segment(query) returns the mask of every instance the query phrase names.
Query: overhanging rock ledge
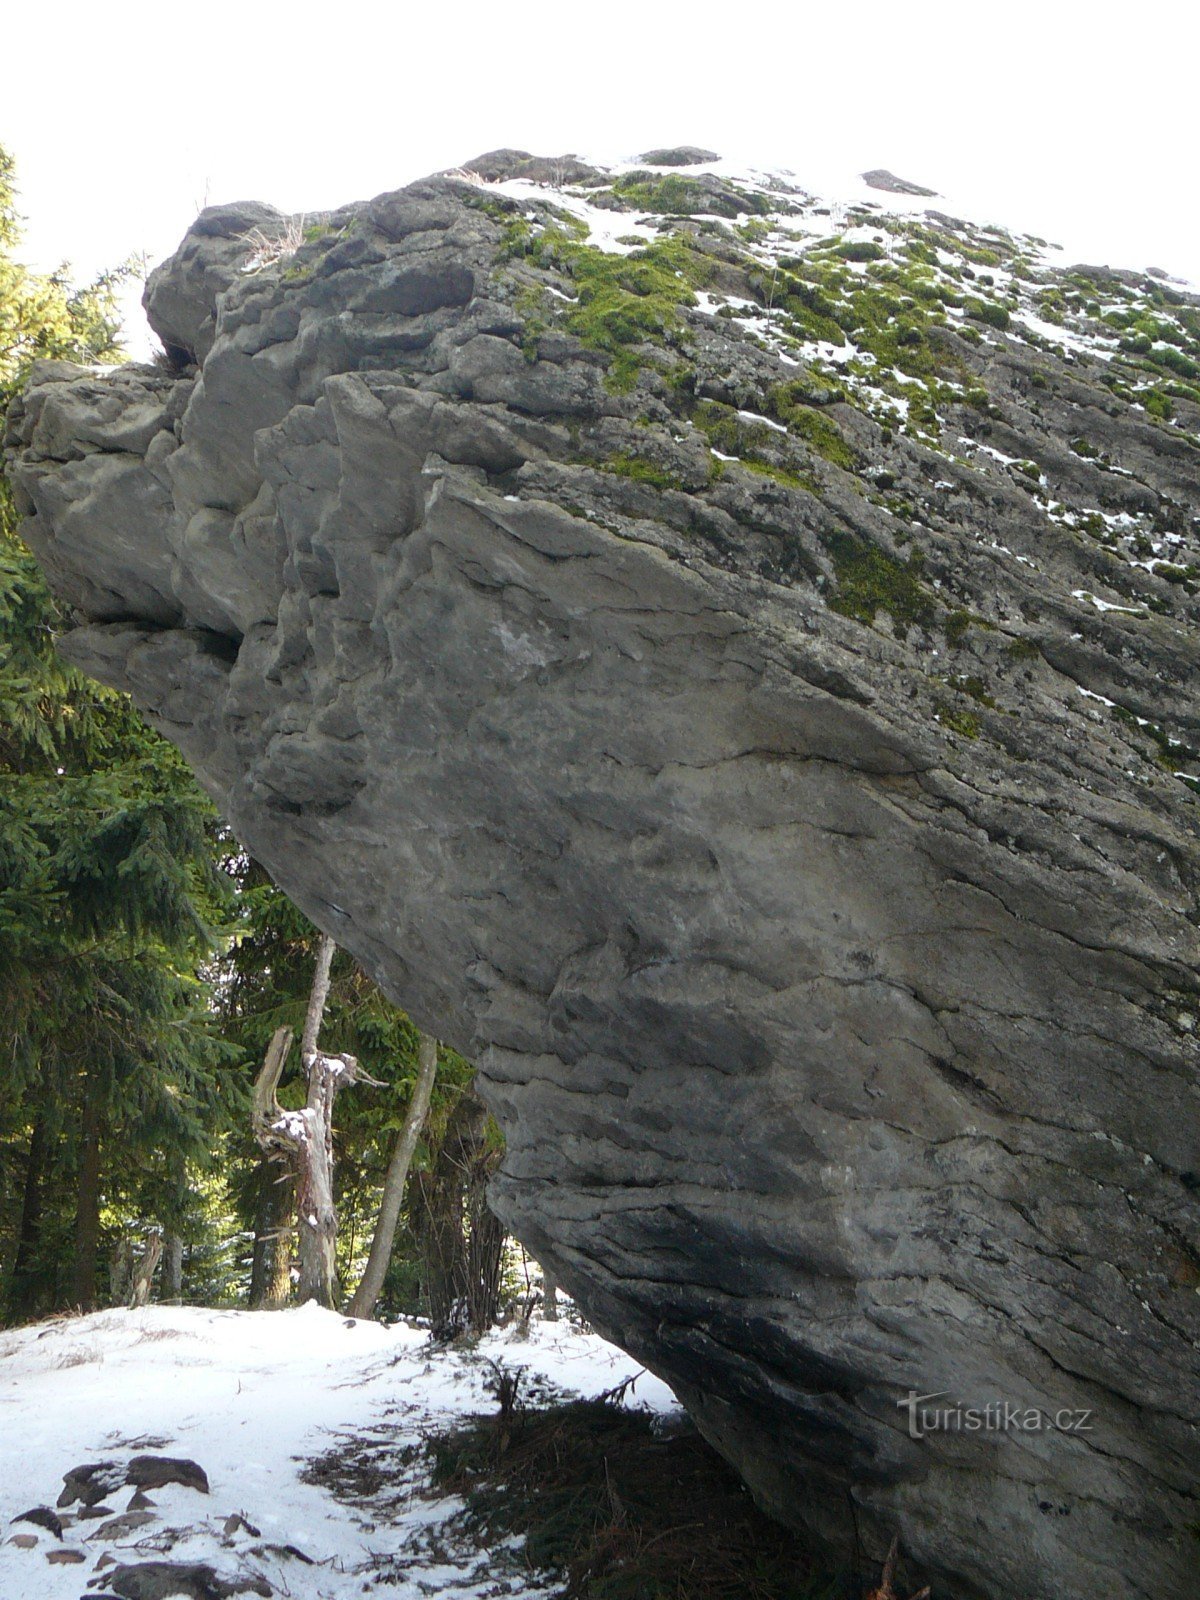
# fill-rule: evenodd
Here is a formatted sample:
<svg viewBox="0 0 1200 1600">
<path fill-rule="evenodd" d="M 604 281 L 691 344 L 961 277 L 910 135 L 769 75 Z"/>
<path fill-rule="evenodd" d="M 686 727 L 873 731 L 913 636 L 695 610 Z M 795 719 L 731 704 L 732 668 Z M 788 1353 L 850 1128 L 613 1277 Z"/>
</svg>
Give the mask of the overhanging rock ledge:
<svg viewBox="0 0 1200 1600">
<path fill-rule="evenodd" d="M 297 229 L 261 205 L 210 208 L 148 284 L 147 307 L 168 359 L 104 374 L 42 363 L 8 423 L 23 530 L 73 620 L 62 649 L 93 675 L 127 690 L 189 759 L 244 843 L 418 1021 L 472 1058 L 509 1143 L 495 1207 L 608 1332 L 664 1376 L 769 1510 L 878 1557 L 894 1532 L 940 1596 L 1181 1600 L 1195 1576 L 1198 1442 L 1196 605 L 1187 554 L 1196 534 L 1199 407 L 1181 392 L 1169 423 L 1104 383 L 1106 356 L 947 311 L 915 331 L 938 376 L 928 419 L 879 367 L 832 373 L 825 344 L 793 331 L 813 310 L 763 234 L 809 215 L 796 189 L 738 185 L 709 167 L 626 180 L 499 151 L 478 172 L 432 179 Z M 1007 1400 L 1048 1419 L 1040 1430 L 911 1433 L 902 1401 L 913 1391 L 974 1407 Z M 822 304 L 865 293 L 877 257 L 860 247 L 828 252 Z M 1172 566 L 1121 555 L 1127 528 L 1171 539 Z M 1088 537 L 1091 508 L 1114 538 Z M 1086 1412 L 1089 1432 L 1053 1423 Z"/>
</svg>

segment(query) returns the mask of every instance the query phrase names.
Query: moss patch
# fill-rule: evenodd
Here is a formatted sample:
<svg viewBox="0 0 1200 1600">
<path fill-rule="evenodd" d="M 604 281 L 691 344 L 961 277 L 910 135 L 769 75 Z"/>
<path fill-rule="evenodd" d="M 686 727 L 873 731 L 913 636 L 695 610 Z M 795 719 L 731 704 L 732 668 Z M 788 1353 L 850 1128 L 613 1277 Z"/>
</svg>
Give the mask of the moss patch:
<svg viewBox="0 0 1200 1600">
<path fill-rule="evenodd" d="M 995 302 L 969 299 L 965 303 L 966 315 L 972 319 L 999 330 L 1004 330 L 1009 327 L 1011 319 L 1009 311 L 1003 306 Z"/>
<path fill-rule="evenodd" d="M 561 323 L 585 345 L 611 356 L 610 378 L 614 389 L 631 390 L 644 360 L 638 349 L 648 344 L 668 345 L 674 341 L 682 328 L 680 309 L 695 303 L 695 289 L 710 279 L 714 265 L 679 236 L 669 236 L 627 255 L 610 254 L 584 242 L 577 234 L 556 225 L 537 233 L 532 230 L 518 237 L 519 254 L 535 266 L 571 281 L 575 299 L 561 311 Z"/>
<path fill-rule="evenodd" d="M 959 609 L 953 612 L 946 618 L 943 627 L 944 634 L 948 644 L 955 648 L 961 645 L 972 622 L 971 612 Z"/>
<path fill-rule="evenodd" d="M 612 193 L 625 207 L 666 215 L 684 216 L 713 215 L 734 219 L 741 215 L 765 215 L 775 210 L 778 204 L 765 195 L 746 190 L 737 185 L 673 173 L 664 175 L 643 170 L 619 176 L 612 184 Z"/>
<path fill-rule="evenodd" d="M 844 241 L 835 247 L 837 255 L 844 260 L 857 263 L 862 263 L 878 261 L 885 257 L 885 251 L 880 245 L 871 241 L 859 240 L 855 241 Z"/>
<path fill-rule="evenodd" d="M 643 457 L 627 453 L 620 453 L 611 457 L 603 463 L 603 470 L 658 489 L 679 489 L 683 486 L 673 475 Z"/>
<path fill-rule="evenodd" d="M 707 437 L 712 447 L 725 455 L 735 457 L 740 466 L 788 486 L 816 493 L 821 488 L 794 450 L 789 449 L 789 438 L 767 424 L 746 419 L 731 407 L 718 402 L 706 401 L 696 406 L 692 413 L 692 421 Z"/>
<path fill-rule="evenodd" d="M 1004 647 L 1004 654 L 1015 662 L 1040 660 L 1041 653 L 1036 643 L 1027 638 L 1013 638 Z"/>
<path fill-rule="evenodd" d="M 935 713 L 940 723 L 950 731 L 968 739 L 975 740 L 980 736 L 982 725 L 979 716 L 967 709 L 957 709 L 942 701 L 935 701 Z"/>
<path fill-rule="evenodd" d="M 770 414 L 826 459 L 848 471 L 856 471 L 860 465 L 858 456 L 831 418 L 805 401 L 802 396 L 809 392 L 809 386 L 801 381 L 773 387 L 767 398 L 767 408 Z"/>
<path fill-rule="evenodd" d="M 912 552 L 904 563 L 876 546 L 848 532 L 839 532 L 826 541 L 833 559 L 838 586 L 829 602 L 831 609 L 872 626 L 880 610 L 892 616 L 895 631 L 901 635 L 911 626 L 930 627 L 936 617 L 936 602 L 922 581 L 923 558 L 919 552 Z"/>
</svg>

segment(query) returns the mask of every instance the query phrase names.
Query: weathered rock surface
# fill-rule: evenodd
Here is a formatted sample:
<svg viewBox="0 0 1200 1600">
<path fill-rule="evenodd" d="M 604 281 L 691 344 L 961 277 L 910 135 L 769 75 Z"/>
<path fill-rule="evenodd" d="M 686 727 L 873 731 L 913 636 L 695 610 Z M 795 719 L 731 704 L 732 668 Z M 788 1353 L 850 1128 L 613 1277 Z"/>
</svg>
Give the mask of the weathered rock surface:
<svg viewBox="0 0 1200 1600">
<path fill-rule="evenodd" d="M 640 158 L 643 164 L 654 167 L 674 168 L 691 166 L 715 162 L 720 159 L 718 153 L 697 146 L 679 146 L 667 148 L 661 148 L 646 152 Z"/>
<path fill-rule="evenodd" d="M 172 1484 L 178 1484 L 204 1494 L 209 1494 L 209 1482 L 204 1469 L 190 1459 L 148 1455 L 139 1455 L 129 1460 L 125 1482 L 142 1491 L 160 1489 Z"/>
<path fill-rule="evenodd" d="M 192 1600 L 230 1600 L 234 1596 L 249 1593 L 269 1598 L 273 1592 L 271 1585 L 259 1576 L 245 1573 L 224 1577 L 207 1564 L 160 1561 L 149 1561 L 136 1564 L 117 1565 L 105 1573 L 104 1581 L 113 1592 L 124 1600 L 170 1600 L 174 1597 L 188 1597 Z"/>
<path fill-rule="evenodd" d="M 50 1532 L 58 1539 L 62 1539 L 63 1529 L 61 1520 L 54 1511 L 47 1507 L 38 1506 L 11 1519 L 13 1523 L 23 1522 L 29 1522 L 45 1529 Z"/>
<path fill-rule="evenodd" d="M 879 1558 L 894 1531 L 940 1596 L 1183 1600 L 1197 1568 L 1197 1130 L 1196 527 L 1199 408 L 1186 380 L 1167 390 L 1097 318 L 1117 302 L 1179 334 L 1146 342 L 1188 361 L 1196 303 L 1148 285 L 1050 279 L 1019 244 L 967 236 L 934 218 L 919 273 L 911 230 L 864 213 L 887 249 L 809 250 L 805 198 L 748 188 L 743 232 L 706 220 L 645 225 L 646 183 L 541 197 L 522 165 L 516 182 L 438 178 L 335 214 L 296 251 L 270 259 L 251 240 L 284 225 L 258 206 L 207 211 L 148 287 L 147 310 L 173 361 L 103 375 L 43 366 L 9 421 L 25 533 L 73 617 L 65 653 L 132 696 L 184 751 L 250 851 L 426 1027 L 473 1058 L 509 1145 L 494 1204 L 603 1328 L 664 1375 L 768 1508 Z M 911 1434 L 909 1391 L 972 1407 L 1008 1402 L 1043 1425 Z M 547 203 L 592 223 L 622 206 L 646 248 L 619 268 Z"/>
<path fill-rule="evenodd" d="M 868 186 L 885 192 L 923 197 L 935 197 L 936 191 L 927 187 L 899 177 L 886 169 L 872 169 L 860 175 Z"/>
<path fill-rule="evenodd" d="M 85 1509 L 99 1505 L 107 1493 L 124 1482 L 123 1469 L 115 1461 L 86 1464 L 72 1469 L 64 1475 L 64 1487 L 56 1501 L 59 1509 L 69 1507 L 79 1501 Z"/>
</svg>

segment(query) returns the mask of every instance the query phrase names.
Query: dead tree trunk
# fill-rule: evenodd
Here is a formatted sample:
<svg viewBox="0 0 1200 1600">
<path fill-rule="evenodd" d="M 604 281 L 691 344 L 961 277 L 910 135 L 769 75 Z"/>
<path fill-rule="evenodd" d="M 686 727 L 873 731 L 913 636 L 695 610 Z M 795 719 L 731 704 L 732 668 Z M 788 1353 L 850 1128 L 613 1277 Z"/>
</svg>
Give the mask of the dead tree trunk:
<svg viewBox="0 0 1200 1600">
<path fill-rule="evenodd" d="M 255 1137 L 269 1156 L 290 1162 L 296 1175 L 299 1251 L 299 1299 L 332 1307 L 335 1302 L 337 1222 L 333 1185 L 332 1114 L 338 1089 L 361 1076 L 355 1056 L 322 1054 L 317 1045 L 329 984 L 331 964 L 336 945 L 324 935 L 319 949 L 302 1040 L 302 1057 L 307 1079 L 306 1107 L 295 1111 L 281 1109 L 275 1094 L 292 1039 L 292 1029 L 280 1028 L 274 1036 L 254 1087 L 252 1108 Z"/>
<path fill-rule="evenodd" d="M 306 1067 L 308 1058 L 317 1052 L 320 1030 L 328 995 L 333 957 L 336 951 L 336 944 L 328 935 L 322 935 L 320 940 L 301 1042 L 301 1058 Z"/>
<path fill-rule="evenodd" d="M 357 1065 L 351 1057 L 325 1057 L 318 1052 L 319 1036 L 329 989 L 335 943 L 328 935 L 321 935 L 301 1043 L 301 1057 L 308 1083 L 306 1139 L 301 1148 L 305 1158 L 297 1180 L 299 1291 L 300 1303 L 313 1299 L 331 1308 L 335 1299 L 337 1220 L 333 1196 L 332 1116 L 334 1100 L 346 1071 L 352 1076 Z"/>
<path fill-rule="evenodd" d="M 134 1264 L 133 1244 L 129 1236 L 123 1234 L 114 1245 L 110 1257 L 110 1301 L 113 1306 L 124 1306 L 128 1304 Z"/>
<path fill-rule="evenodd" d="M 306 1060 L 309 1090 L 307 1107 L 298 1115 L 304 1119 L 303 1132 L 297 1144 L 305 1159 L 297 1186 L 299 1279 L 298 1292 L 300 1303 L 313 1299 L 331 1308 L 335 1301 L 337 1224 L 333 1187 L 332 1115 L 335 1098 L 341 1086 L 357 1077 L 357 1062 L 353 1056 L 328 1056 L 317 1051 Z"/>
<path fill-rule="evenodd" d="M 145 1249 L 133 1273 L 129 1296 L 129 1308 L 143 1307 L 148 1303 L 153 1275 L 163 1251 L 163 1239 L 161 1233 L 155 1232 L 149 1236 Z"/>
<path fill-rule="evenodd" d="M 397 1137 L 385 1179 L 379 1214 L 366 1267 L 349 1308 L 351 1317 L 369 1318 L 373 1315 L 390 1261 L 408 1174 L 421 1130 L 427 1116 L 437 1068 L 437 1041 L 421 1032 L 418 1045 L 418 1074 L 404 1123 Z"/>
</svg>

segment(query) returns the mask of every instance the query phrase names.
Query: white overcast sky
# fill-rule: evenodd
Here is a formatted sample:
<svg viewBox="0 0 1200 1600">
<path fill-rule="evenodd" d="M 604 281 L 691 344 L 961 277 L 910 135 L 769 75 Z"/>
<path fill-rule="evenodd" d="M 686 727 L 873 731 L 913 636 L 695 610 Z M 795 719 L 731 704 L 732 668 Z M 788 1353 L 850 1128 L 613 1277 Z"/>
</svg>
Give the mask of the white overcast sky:
<svg viewBox="0 0 1200 1600">
<path fill-rule="evenodd" d="M 500 145 L 619 161 L 662 143 L 698 143 L 758 167 L 790 169 L 801 184 L 835 196 L 839 177 L 882 165 L 941 191 L 944 208 L 1060 241 L 1068 258 L 1143 268 L 1151 264 L 1200 282 L 1200 194 L 1196 179 L 1200 8 L 1174 0 L 1118 10 L 1072 0 L 883 4 L 870 0 L 704 7 L 603 0 L 591 3 L 369 5 L 356 0 L 278 5 L 121 0 L 111 5 L 24 5 L 4 16 L 0 140 L 17 160 L 27 261 L 43 268 L 68 258 L 82 275 L 143 250 L 153 262 L 172 249 L 201 204 L 256 197 L 288 210 L 313 211 L 372 195 Z"/>
</svg>

